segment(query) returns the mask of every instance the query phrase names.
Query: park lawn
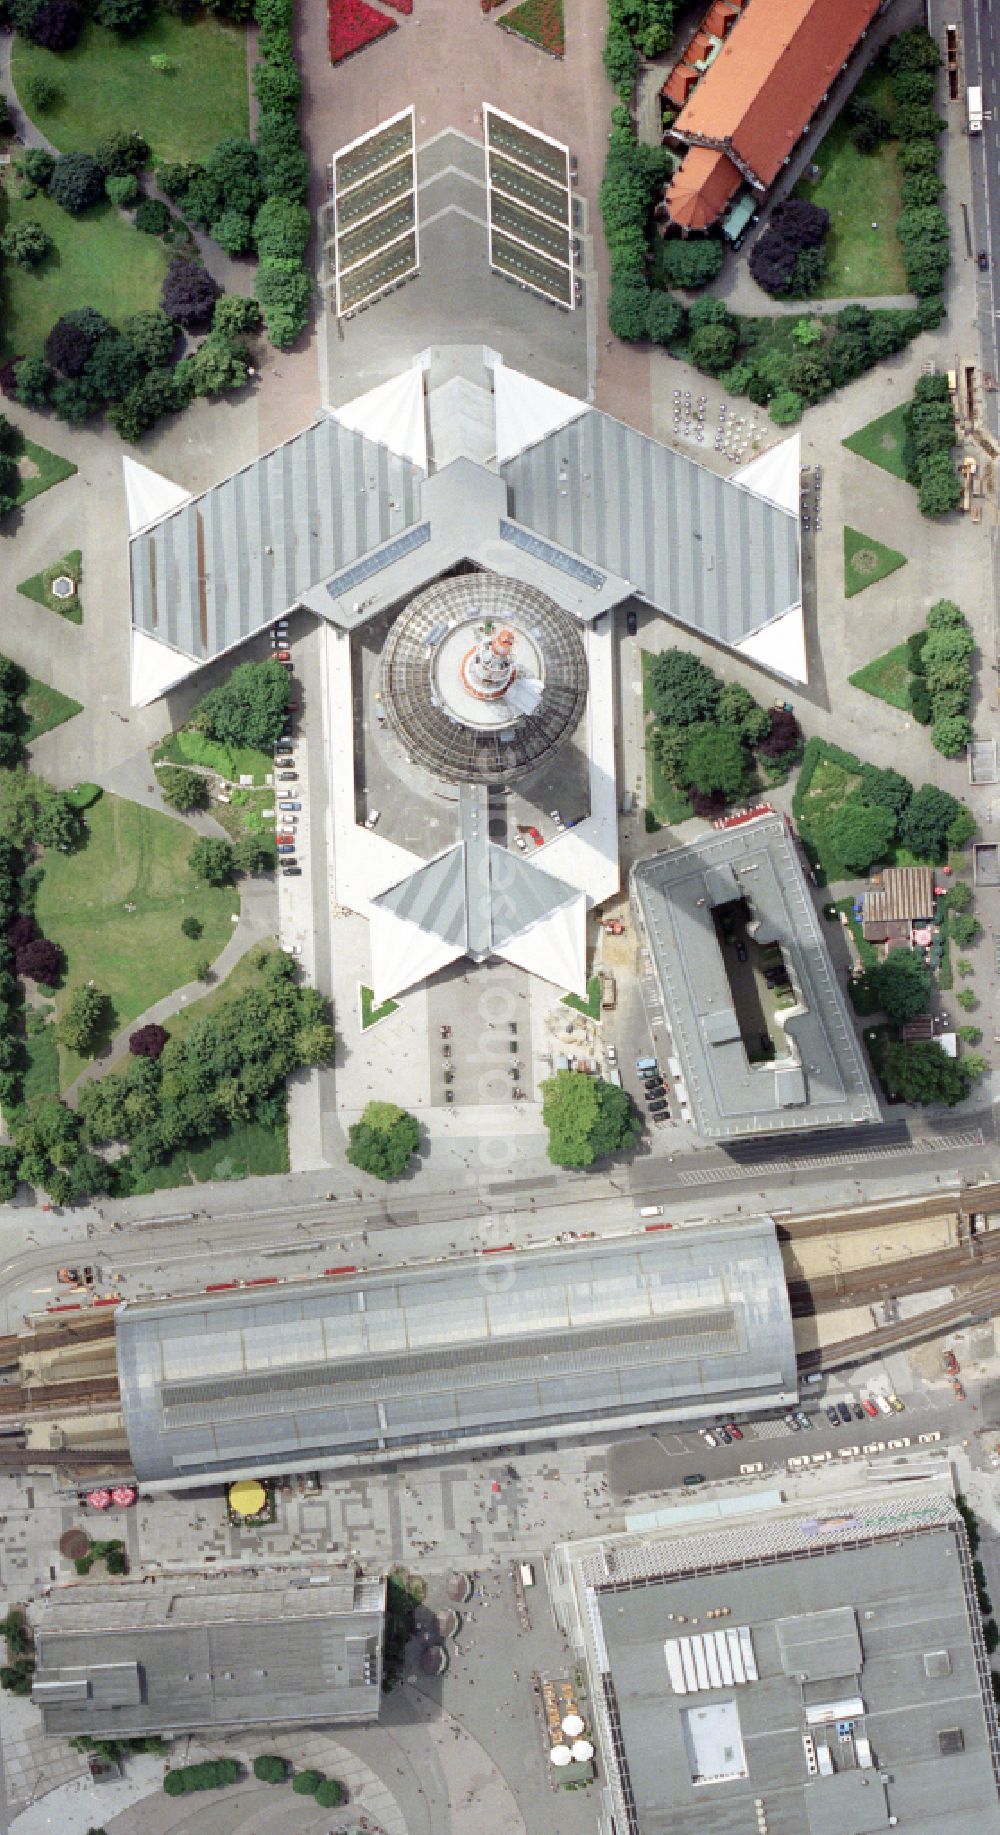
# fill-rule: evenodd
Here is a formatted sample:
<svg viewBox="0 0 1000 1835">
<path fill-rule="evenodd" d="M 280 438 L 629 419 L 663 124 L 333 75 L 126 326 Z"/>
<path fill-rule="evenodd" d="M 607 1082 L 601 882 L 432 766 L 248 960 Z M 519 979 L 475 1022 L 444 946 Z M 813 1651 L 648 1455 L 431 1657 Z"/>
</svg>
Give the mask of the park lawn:
<svg viewBox="0 0 1000 1835">
<path fill-rule="evenodd" d="M 0 228 L 31 218 L 39 221 L 55 245 L 38 267 L 29 270 L 7 261 L 4 268 L 4 312 L 0 326 L 0 358 L 41 355 L 45 339 L 55 320 L 68 311 L 89 304 L 117 323 L 132 313 L 159 305 L 161 289 L 170 254 L 158 238 L 140 233 L 113 205 L 104 201 L 78 218 L 69 215 L 42 193 L 29 200 L 0 191 Z M 24 501 L 58 480 L 31 480 Z M 24 451 L 37 462 L 37 453 L 28 442 Z M 18 33 L 16 44 L 26 43 Z"/>
<path fill-rule="evenodd" d="M 860 783 L 860 773 L 853 771 L 821 751 L 804 795 L 797 796 L 794 807 L 801 835 L 812 863 L 817 866 L 828 883 L 853 877 L 841 861 L 833 856 L 825 840 L 826 825 L 829 819 Z"/>
<path fill-rule="evenodd" d="M 599 1021 L 601 1013 L 601 983 L 599 975 L 588 979 L 588 996 L 586 1000 L 570 992 L 563 996 L 563 1003 L 582 1015 L 594 1021 Z"/>
<path fill-rule="evenodd" d="M 83 623 L 83 611 L 80 596 L 80 585 L 82 573 L 82 551 L 73 549 L 59 559 L 66 572 L 77 584 L 77 591 L 70 601 L 61 601 L 47 590 L 45 582 L 45 570 L 20 583 L 16 589 L 22 595 L 78 625 Z"/>
<path fill-rule="evenodd" d="M 823 245 L 827 264 L 821 290 L 825 298 L 857 298 L 902 295 L 908 292 L 902 252 L 894 228 L 901 209 L 901 174 L 894 142 L 885 140 L 873 155 L 860 154 L 852 145 L 846 108 L 812 155 L 821 175 L 815 183 L 804 177 L 795 188 L 795 194 L 830 211 L 830 227 Z M 892 116 L 892 92 L 888 73 L 881 67 L 869 71 L 856 88 L 856 99 L 870 101 Z"/>
<path fill-rule="evenodd" d="M 18 507 L 22 507 L 41 494 L 75 474 L 78 468 L 74 463 L 24 438 L 18 456 L 29 461 L 34 468 L 34 476 L 21 476 L 16 499 Z M 9 286 L 9 267 L 17 264 L 8 264 L 8 272 L 5 276 L 5 285 Z"/>
<path fill-rule="evenodd" d="M 257 1122 L 240 1123 L 199 1148 L 179 1148 L 164 1161 L 141 1173 L 132 1172 L 130 1190 L 142 1194 L 211 1181 L 238 1180 L 252 1176 L 264 1176 L 288 1173 L 289 1167 L 286 1124 L 270 1127 Z"/>
<path fill-rule="evenodd" d="M 12 70 L 16 89 L 23 98 L 25 80 L 35 74 L 50 78 L 64 93 L 55 106 L 36 115 L 46 137 L 61 151 L 93 150 L 99 138 L 114 128 L 137 128 L 150 143 L 155 159 L 202 161 L 223 136 L 245 137 L 248 132 L 247 42 L 245 29 L 202 15 L 188 23 L 162 10 L 139 32 L 124 37 L 89 21 L 76 47 L 59 55 L 34 44 L 18 32 L 14 40 Z M 167 55 L 175 67 L 170 73 L 159 73 L 149 61 L 153 54 Z"/>
<path fill-rule="evenodd" d="M 389 999 L 375 1007 L 373 990 L 369 986 L 359 984 L 359 999 L 361 1030 L 365 1031 L 390 1016 L 398 1010 L 399 1002 Z"/>
<path fill-rule="evenodd" d="M 852 597 L 884 579 L 905 565 L 907 558 L 904 554 L 845 524 L 844 531 L 844 597 Z"/>
<path fill-rule="evenodd" d="M 35 910 L 42 932 L 63 947 L 67 961 L 64 983 L 57 997 L 57 1017 L 75 988 L 91 979 L 110 996 L 113 1011 L 110 1032 L 128 1023 L 191 977 L 198 957 L 217 957 L 232 934 L 231 915 L 239 910 L 239 893 L 232 888 L 212 888 L 192 875 L 186 862 L 195 834 L 184 823 L 107 793 L 86 813 L 86 844 L 71 854 L 47 851 Z M 60 1046 L 61 1084 L 71 1082 L 87 1061 Z M 197 942 L 183 936 L 179 924 L 185 915 L 197 916 L 204 929 Z M 124 910 L 127 903 L 135 903 L 135 912 Z"/>
<path fill-rule="evenodd" d="M 845 448 L 905 481 L 907 476 L 903 458 L 905 431 L 906 404 L 900 404 L 863 426 L 841 442 Z"/>
<path fill-rule="evenodd" d="M 908 645 L 903 643 L 869 662 L 849 677 L 849 684 L 902 711 L 908 711 L 910 707 L 909 685 L 911 674 L 908 659 Z"/>
<path fill-rule="evenodd" d="M 34 677 L 28 676 L 26 689 L 22 701 L 22 707 L 28 723 L 23 735 L 24 741 L 28 744 L 69 720 L 82 711 L 81 704 Z"/>
<path fill-rule="evenodd" d="M 224 980 L 216 984 L 202 998 L 191 1002 L 171 1018 L 167 1024 L 171 1037 L 183 1038 L 195 1021 L 238 998 L 259 983 L 258 965 L 264 956 L 275 953 L 277 946 L 276 942 L 255 945 L 238 961 Z"/>
<path fill-rule="evenodd" d="M 155 763 L 167 762 L 182 765 L 202 765 L 237 785 L 241 776 L 252 776 L 255 785 L 262 786 L 267 775 L 274 771 L 273 755 L 247 747 L 238 747 L 218 742 L 191 728 L 184 728 L 167 736 L 154 755 Z"/>
<path fill-rule="evenodd" d="M 267 845 L 269 864 L 272 871 L 276 863 L 275 824 L 273 815 L 265 820 L 264 811 L 275 808 L 273 789 L 237 789 L 232 790 L 230 803 L 214 803 L 211 812 L 233 841 L 237 841 L 249 833 L 257 837 Z"/>
</svg>

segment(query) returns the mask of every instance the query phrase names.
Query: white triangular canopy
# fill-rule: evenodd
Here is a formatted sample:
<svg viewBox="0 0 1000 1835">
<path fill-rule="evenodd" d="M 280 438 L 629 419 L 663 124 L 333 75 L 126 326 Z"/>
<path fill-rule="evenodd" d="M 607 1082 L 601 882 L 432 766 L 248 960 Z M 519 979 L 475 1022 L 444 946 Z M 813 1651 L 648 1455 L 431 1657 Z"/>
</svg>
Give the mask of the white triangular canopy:
<svg viewBox="0 0 1000 1835">
<path fill-rule="evenodd" d="M 588 412 L 588 404 L 501 363 L 493 369 L 496 428 L 496 461 L 503 465 L 524 450 Z"/>
<path fill-rule="evenodd" d="M 147 467 L 128 457 L 122 459 L 130 537 L 193 499 L 192 493 Z"/>
<path fill-rule="evenodd" d="M 395 377 L 332 411 L 333 417 L 344 426 L 385 447 L 397 456 L 408 460 L 426 473 L 427 467 L 427 444 L 424 399 L 424 374 L 421 367 L 413 366 Z"/>
<path fill-rule="evenodd" d="M 495 947 L 495 954 L 536 976 L 585 998 L 587 993 L 586 960 L 586 896 L 580 893 L 511 938 L 501 947 Z"/>
<path fill-rule="evenodd" d="M 130 700 L 133 707 L 145 707 L 204 665 L 199 660 L 191 658 L 143 632 L 133 628 L 131 635 L 131 655 Z"/>
<path fill-rule="evenodd" d="M 736 649 L 772 671 L 794 682 L 804 684 L 808 681 L 807 657 L 802 604 L 797 604 L 736 644 Z"/>
<path fill-rule="evenodd" d="M 763 453 L 732 474 L 733 481 L 780 508 L 798 515 L 801 444 L 800 435 L 796 433 L 775 447 Z"/>
<path fill-rule="evenodd" d="M 457 944 L 441 937 L 419 923 L 375 903 L 370 912 L 370 944 L 373 996 L 376 1007 L 423 981 L 465 954 L 465 937 Z"/>
</svg>

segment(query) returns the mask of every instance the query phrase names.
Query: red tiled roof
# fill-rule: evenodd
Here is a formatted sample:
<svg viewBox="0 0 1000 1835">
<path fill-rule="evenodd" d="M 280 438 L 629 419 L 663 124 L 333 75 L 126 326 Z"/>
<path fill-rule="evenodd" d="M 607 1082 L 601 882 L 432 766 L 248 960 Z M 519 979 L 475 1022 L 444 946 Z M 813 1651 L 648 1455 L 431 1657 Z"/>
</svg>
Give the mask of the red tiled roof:
<svg viewBox="0 0 1000 1835">
<path fill-rule="evenodd" d="M 880 0 L 751 0 L 674 124 L 674 133 L 693 142 L 713 141 L 730 145 L 765 187 L 769 186 L 878 8 Z"/>
<path fill-rule="evenodd" d="M 694 147 L 688 152 L 670 183 L 666 196 L 671 221 L 687 229 L 705 229 L 718 219 L 742 182 L 742 176 L 727 155 L 709 148 Z"/>
<path fill-rule="evenodd" d="M 686 102 L 691 89 L 698 77 L 698 73 L 685 63 L 680 61 L 674 68 L 660 92 L 662 97 L 680 107 Z"/>
<path fill-rule="evenodd" d="M 702 23 L 703 31 L 715 38 L 722 38 L 731 24 L 735 16 L 730 7 L 724 4 L 724 0 L 714 0 Z"/>
</svg>

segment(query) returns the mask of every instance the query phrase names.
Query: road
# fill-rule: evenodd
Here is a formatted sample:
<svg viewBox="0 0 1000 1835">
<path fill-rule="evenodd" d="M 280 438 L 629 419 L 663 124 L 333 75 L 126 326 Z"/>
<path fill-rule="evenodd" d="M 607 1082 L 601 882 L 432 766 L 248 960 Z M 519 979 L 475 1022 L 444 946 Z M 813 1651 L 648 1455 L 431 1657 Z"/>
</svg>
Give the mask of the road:
<svg viewBox="0 0 1000 1835">
<path fill-rule="evenodd" d="M 972 232 L 973 252 L 985 249 L 990 261 L 989 271 L 979 277 L 978 296 L 980 339 L 983 369 L 1000 375 L 1000 347 L 998 341 L 1000 306 L 996 260 L 1000 258 L 1000 14 L 985 0 L 963 0 L 960 54 L 960 97 L 964 108 L 965 91 L 971 86 L 982 87 L 985 113 L 982 134 L 968 136 L 973 188 Z M 984 418 L 994 436 L 998 431 L 998 395 L 984 394 Z M 932 28 L 941 42 L 944 27 L 954 15 L 942 2 L 932 9 Z M 962 247 L 957 224 L 953 224 L 954 259 L 965 260 L 969 251 Z"/>
</svg>

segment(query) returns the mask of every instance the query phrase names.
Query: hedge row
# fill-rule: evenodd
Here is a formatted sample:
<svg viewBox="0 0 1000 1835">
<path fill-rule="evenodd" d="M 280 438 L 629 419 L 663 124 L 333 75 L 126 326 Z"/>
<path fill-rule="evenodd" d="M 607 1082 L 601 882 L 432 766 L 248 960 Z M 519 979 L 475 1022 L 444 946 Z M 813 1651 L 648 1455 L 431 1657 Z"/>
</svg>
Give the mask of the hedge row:
<svg viewBox="0 0 1000 1835">
<path fill-rule="evenodd" d="M 253 225 L 259 262 L 256 290 L 270 341 L 283 350 L 292 345 L 307 323 L 311 294 L 311 278 L 303 260 L 311 228 L 305 205 L 308 187 L 308 162 L 302 145 L 298 117 L 302 85 L 292 45 L 293 0 L 255 0 L 259 58 L 253 72 L 253 84 L 259 107 L 256 146 L 264 201 Z"/>
<path fill-rule="evenodd" d="M 973 728 L 968 717 L 972 696 L 974 639 L 972 630 L 957 604 L 949 600 L 939 600 L 929 610 L 925 627 L 907 640 L 907 659 L 911 672 L 909 686 L 910 707 L 915 718 L 924 726 L 933 722 L 931 734 L 932 745 L 949 759 L 960 755 L 971 740 Z"/>
<path fill-rule="evenodd" d="M 941 59 L 936 42 L 923 27 L 899 34 L 888 46 L 888 60 L 896 108 L 896 131 L 899 141 L 899 161 L 904 173 L 901 197 L 903 208 L 895 227 L 903 254 L 909 288 L 920 298 L 940 294 L 950 259 L 948 219 L 937 201 L 944 187 L 938 172 L 938 137 L 947 125 L 932 106 Z"/>
<path fill-rule="evenodd" d="M 940 515 L 955 509 L 962 498 L 962 482 L 950 456 L 956 441 L 955 418 L 946 376 L 933 372 L 918 379 L 913 397 L 905 412 L 905 430 L 902 456 L 908 481 L 918 487 L 920 511 L 926 516 Z"/>
</svg>

